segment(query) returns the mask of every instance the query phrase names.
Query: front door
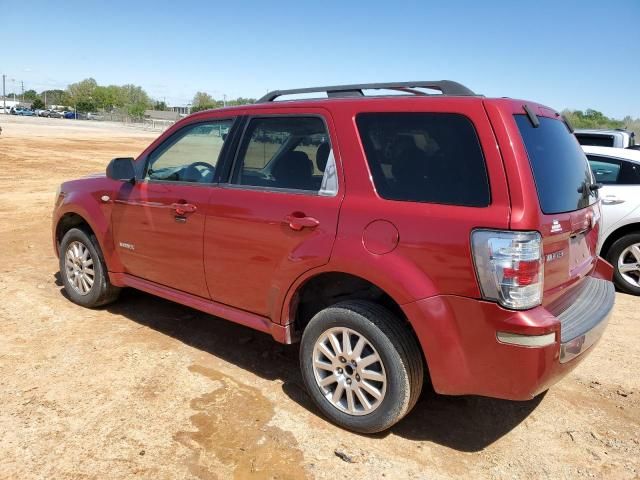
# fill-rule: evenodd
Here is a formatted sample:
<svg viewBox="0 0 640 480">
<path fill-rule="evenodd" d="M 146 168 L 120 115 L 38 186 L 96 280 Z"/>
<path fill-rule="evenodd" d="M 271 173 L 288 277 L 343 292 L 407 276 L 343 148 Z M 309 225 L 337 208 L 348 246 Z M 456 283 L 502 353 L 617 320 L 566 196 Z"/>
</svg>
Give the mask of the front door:
<svg viewBox="0 0 640 480">
<path fill-rule="evenodd" d="M 602 203 L 602 209 L 603 229 L 601 238 L 606 238 L 610 232 L 616 229 L 621 221 L 637 209 L 640 202 L 640 197 L 638 193 L 638 185 L 640 185 L 640 164 L 626 160 L 602 155 L 588 154 L 589 163 L 594 174 L 595 181 L 603 185 L 599 192 Z"/>
<path fill-rule="evenodd" d="M 142 179 L 134 185 L 124 183 L 115 199 L 112 215 L 114 242 L 127 273 L 166 286 L 203 297 L 209 298 L 204 272 L 203 257 L 203 240 L 205 221 L 208 211 L 208 200 L 214 187 L 215 170 L 226 135 L 231 125 L 231 119 L 196 123 L 186 126 L 170 136 L 147 156 Z"/>
<path fill-rule="evenodd" d="M 228 183 L 212 192 L 210 203 L 211 208 L 205 229 L 205 262 L 207 282 L 213 300 L 274 319 L 280 315 L 278 298 L 284 295 L 293 281 L 305 272 L 328 262 L 337 230 L 338 216 L 343 190 L 338 184 L 338 171 L 325 120 L 319 116 L 297 116 L 262 117 L 250 119 L 240 144 L 234 168 Z"/>
</svg>

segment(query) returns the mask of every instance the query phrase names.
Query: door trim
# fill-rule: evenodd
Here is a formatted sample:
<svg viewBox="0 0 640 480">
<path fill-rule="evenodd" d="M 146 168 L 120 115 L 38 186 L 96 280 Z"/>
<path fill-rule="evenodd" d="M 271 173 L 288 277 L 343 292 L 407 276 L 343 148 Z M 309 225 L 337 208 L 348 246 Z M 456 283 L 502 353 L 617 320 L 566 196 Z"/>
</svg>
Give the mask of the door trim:
<svg viewBox="0 0 640 480">
<path fill-rule="evenodd" d="M 272 322 L 269 318 L 258 315 L 191 294 L 162 285 L 125 273 L 109 272 L 109 277 L 112 284 L 116 286 L 133 288 L 195 309 L 262 332 L 271 334 L 274 339 L 281 343 L 292 343 L 290 325 L 283 326 Z"/>
</svg>

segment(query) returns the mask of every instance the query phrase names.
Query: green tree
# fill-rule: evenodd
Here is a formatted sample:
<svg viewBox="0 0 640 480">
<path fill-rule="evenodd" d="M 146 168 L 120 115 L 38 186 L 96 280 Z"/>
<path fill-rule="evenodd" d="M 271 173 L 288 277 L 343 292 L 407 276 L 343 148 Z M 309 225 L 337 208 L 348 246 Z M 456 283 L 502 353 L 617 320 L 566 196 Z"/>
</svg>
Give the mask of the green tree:
<svg viewBox="0 0 640 480">
<path fill-rule="evenodd" d="M 202 107 L 204 106 L 207 108 L 212 108 L 211 106 L 215 104 L 215 100 L 212 96 L 205 92 L 198 91 L 193 97 L 192 104 L 194 108 Z M 200 108 L 201 110 L 205 108 Z"/>
<path fill-rule="evenodd" d="M 37 92 L 35 90 L 31 89 L 26 91 L 25 91 L 23 95 L 24 101 L 29 102 L 33 102 L 38 96 Z"/>
<path fill-rule="evenodd" d="M 613 119 L 606 116 L 602 113 L 593 109 L 588 109 L 584 112 L 580 110 L 572 111 L 565 110 L 563 113 L 575 128 L 621 128 L 624 126 L 624 122 L 619 120 Z"/>
<path fill-rule="evenodd" d="M 165 102 L 163 101 L 155 101 L 154 106 L 153 104 L 153 109 L 159 111 L 165 111 L 167 110 L 167 106 Z"/>
<path fill-rule="evenodd" d="M 136 102 L 138 103 L 129 104 L 127 107 L 127 112 L 129 115 L 134 117 L 139 118 L 143 117 L 146 109 L 147 109 L 148 105 L 146 103 Z"/>
<path fill-rule="evenodd" d="M 33 109 L 44 109 L 45 107 L 45 105 L 43 101 L 39 98 L 35 98 L 32 102 L 31 107 Z"/>
<path fill-rule="evenodd" d="M 207 104 L 193 105 L 190 110 L 192 114 L 200 111 L 212 109 L 216 108 L 216 104 L 210 103 L 212 104 Z"/>
<path fill-rule="evenodd" d="M 81 112 L 92 112 L 96 110 L 96 105 L 94 101 L 90 99 L 84 99 L 84 98 L 79 100 L 75 103 L 76 111 Z"/>
<path fill-rule="evenodd" d="M 40 97 L 44 102 L 45 100 L 47 105 L 65 105 L 69 103 L 66 98 L 66 91 L 58 89 L 53 90 L 47 90 L 40 93 Z"/>
<path fill-rule="evenodd" d="M 237 97 L 239 98 L 235 99 L 234 99 L 227 101 L 227 105 L 230 106 L 244 105 L 248 104 L 252 104 L 256 102 L 256 99 L 252 98 Z"/>
<path fill-rule="evenodd" d="M 92 78 L 88 78 L 79 82 L 71 84 L 67 87 L 67 93 L 69 98 L 69 102 L 74 105 L 79 102 L 88 101 L 93 99 L 94 92 L 97 86 L 97 82 Z"/>
</svg>

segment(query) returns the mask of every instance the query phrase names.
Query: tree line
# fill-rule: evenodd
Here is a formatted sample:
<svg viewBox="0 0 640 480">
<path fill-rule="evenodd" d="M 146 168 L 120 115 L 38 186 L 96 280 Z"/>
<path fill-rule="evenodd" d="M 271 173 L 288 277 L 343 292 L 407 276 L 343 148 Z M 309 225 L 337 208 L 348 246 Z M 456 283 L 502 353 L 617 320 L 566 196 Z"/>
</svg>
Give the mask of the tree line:
<svg viewBox="0 0 640 480">
<path fill-rule="evenodd" d="M 142 117 L 146 109 L 167 110 L 166 102 L 152 99 L 142 87 L 133 84 L 101 86 L 92 78 L 88 78 L 69 85 L 65 90 L 59 89 L 44 90 L 39 93 L 34 89 L 26 90 L 22 95 L 23 101 L 31 103 L 33 109 L 44 109 L 48 105 L 55 105 L 71 107 L 79 112 L 92 112 L 99 111 L 125 113 L 134 117 Z M 194 112 L 207 109 L 220 108 L 225 105 L 238 105 L 250 103 L 254 103 L 255 99 L 242 97 L 226 100 L 217 100 L 205 92 L 197 92 L 192 101 L 191 111 Z M 10 93 L 7 97 L 14 95 Z"/>
<path fill-rule="evenodd" d="M 101 86 L 92 78 L 87 78 L 79 82 L 70 84 L 65 90 L 57 89 L 43 91 L 39 93 L 32 89 L 25 91 L 23 95 L 24 101 L 31 102 L 34 109 L 45 108 L 45 99 L 47 105 L 62 105 L 74 108 L 81 112 L 91 112 L 99 110 L 107 112 L 118 111 L 136 117 L 142 117 L 146 109 L 167 110 L 167 106 L 165 102 L 152 99 L 142 87 L 131 84 Z M 592 109 L 585 110 L 566 110 L 562 112 L 575 128 L 624 128 L 635 132 L 636 136 L 640 137 L 640 118 L 634 118 L 627 116 L 620 120 L 608 117 L 599 111 Z M 190 107 L 191 112 L 237 105 L 255 103 L 255 99 L 242 97 L 226 100 L 216 99 L 206 92 L 199 91 L 194 96 Z"/>
<path fill-rule="evenodd" d="M 595 129 L 627 129 L 635 132 L 637 138 L 640 138 L 640 118 L 634 118 L 627 116 L 620 120 L 608 117 L 599 111 L 592 109 L 588 109 L 584 111 L 580 110 L 565 110 L 562 112 L 574 128 Z"/>
<path fill-rule="evenodd" d="M 235 99 L 225 100 L 217 100 L 207 93 L 198 91 L 194 96 L 192 101 L 191 112 L 193 113 L 199 111 L 210 109 L 221 108 L 225 106 L 234 106 L 255 103 L 255 98 L 249 98 L 239 97 Z"/>
</svg>

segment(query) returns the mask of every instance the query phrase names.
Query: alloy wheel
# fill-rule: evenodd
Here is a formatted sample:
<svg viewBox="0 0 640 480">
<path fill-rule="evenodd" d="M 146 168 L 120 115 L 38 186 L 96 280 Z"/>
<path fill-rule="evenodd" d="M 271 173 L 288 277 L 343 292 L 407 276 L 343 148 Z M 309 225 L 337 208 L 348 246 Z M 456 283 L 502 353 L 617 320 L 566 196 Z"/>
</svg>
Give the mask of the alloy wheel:
<svg viewBox="0 0 640 480">
<path fill-rule="evenodd" d="M 384 400 L 387 386 L 387 377 L 381 357 L 368 339 L 356 331 L 348 328 L 340 327 L 327 330 L 321 334 L 315 343 L 313 353 L 313 371 L 316 383 L 327 400 L 336 408 L 345 413 L 352 415 L 366 415 L 371 413 L 379 407 Z"/>
<path fill-rule="evenodd" d="M 68 282 L 75 291 L 82 295 L 87 295 L 91 290 L 93 286 L 95 278 L 93 259 L 89 250 L 84 244 L 78 241 L 73 241 L 68 246 L 65 253 L 65 271 Z"/>
<path fill-rule="evenodd" d="M 622 278 L 632 286 L 637 288 L 640 287 L 640 242 L 629 246 L 622 251 L 618 259 L 618 269 Z"/>
</svg>

